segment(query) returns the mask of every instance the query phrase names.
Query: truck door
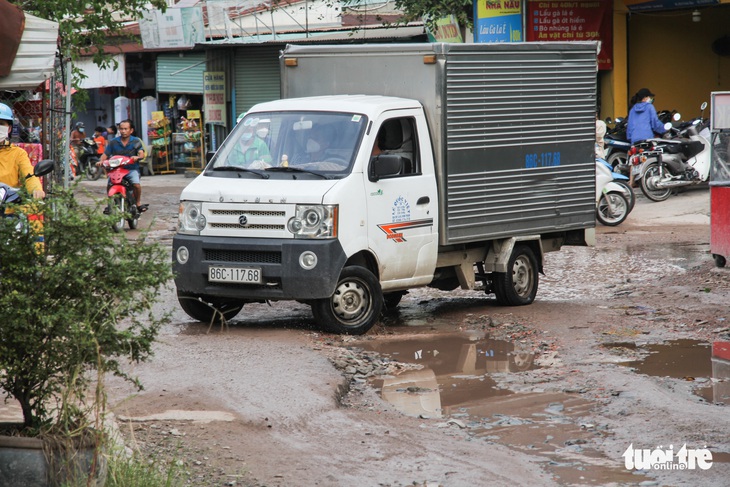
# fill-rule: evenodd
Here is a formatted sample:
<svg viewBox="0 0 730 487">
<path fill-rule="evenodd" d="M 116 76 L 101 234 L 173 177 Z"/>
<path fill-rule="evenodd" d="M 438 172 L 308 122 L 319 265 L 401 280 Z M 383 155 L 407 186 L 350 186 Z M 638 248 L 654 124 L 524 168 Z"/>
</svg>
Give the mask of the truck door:
<svg viewBox="0 0 730 487">
<path fill-rule="evenodd" d="M 417 111 L 401 111 L 398 116 L 376 120 L 370 132 L 378 138 L 372 142 L 372 152 L 365 180 L 368 218 L 368 236 L 371 247 L 379 259 L 381 284 L 384 290 L 405 286 L 428 284 L 432 279 L 437 256 L 438 200 L 430 140 L 424 117 L 416 117 Z M 397 174 L 391 174 L 374 181 L 368 176 L 375 158 L 382 155 L 400 155 L 400 168 Z"/>
</svg>

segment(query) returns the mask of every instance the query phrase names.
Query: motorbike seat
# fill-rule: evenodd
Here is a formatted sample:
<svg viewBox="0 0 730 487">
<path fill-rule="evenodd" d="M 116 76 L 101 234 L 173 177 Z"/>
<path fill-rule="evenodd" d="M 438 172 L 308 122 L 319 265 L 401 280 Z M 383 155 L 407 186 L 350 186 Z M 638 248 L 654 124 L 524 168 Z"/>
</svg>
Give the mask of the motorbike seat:
<svg viewBox="0 0 730 487">
<path fill-rule="evenodd" d="M 683 155 L 687 160 L 695 156 L 704 150 L 704 144 L 700 141 L 693 140 L 691 141 L 686 141 L 681 144 L 681 151 Z"/>
</svg>

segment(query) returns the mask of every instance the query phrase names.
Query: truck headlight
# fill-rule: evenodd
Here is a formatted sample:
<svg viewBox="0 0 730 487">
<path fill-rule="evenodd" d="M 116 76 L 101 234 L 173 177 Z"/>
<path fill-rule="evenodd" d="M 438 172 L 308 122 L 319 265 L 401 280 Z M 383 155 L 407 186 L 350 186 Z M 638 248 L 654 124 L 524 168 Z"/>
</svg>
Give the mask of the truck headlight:
<svg viewBox="0 0 730 487">
<path fill-rule="evenodd" d="M 181 201 L 179 208 L 178 233 L 182 234 L 197 235 L 205 228 L 207 222 L 205 217 L 202 213 L 202 202 L 197 202 Z"/>
<path fill-rule="evenodd" d="M 295 215 L 288 221 L 287 228 L 293 234 L 295 238 L 311 238 L 328 239 L 337 237 L 337 227 L 338 205 L 297 205 L 295 211 Z"/>
</svg>

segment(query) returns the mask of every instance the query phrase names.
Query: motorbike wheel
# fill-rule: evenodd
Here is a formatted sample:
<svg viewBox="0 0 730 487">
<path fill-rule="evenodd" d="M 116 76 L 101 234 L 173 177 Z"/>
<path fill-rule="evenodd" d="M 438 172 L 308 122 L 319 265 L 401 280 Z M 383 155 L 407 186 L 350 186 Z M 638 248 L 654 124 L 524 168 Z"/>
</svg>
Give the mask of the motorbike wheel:
<svg viewBox="0 0 730 487">
<path fill-rule="evenodd" d="M 112 224 L 112 228 L 114 232 L 119 233 L 123 230 L 125 221 L 124 215 L 125 211 L 125 199 L 120 196 L 111 199 L 108 206 L 109 208 L 109 214 L 114 216 L 115 218 Z"/>
<path fill-rule="evenodd" d="M 628 181 L 614 179 L 613 182 L 620 185 L 624 187 L 629 195 L 630 195 L 628 199 L 629 205 L 629 214 L 633 210 L 636 200 L 636 196 L 633 188 L 629 185 Z"/>
<path fill-rule="evenodd" d="M 493 289 L 499 305 L 506 306 L 515 306 L 531 304 L 534 300 L 537 293 L 539 279 L 537 261 L 534 253 L 531 248 L 523 244 L 515 246 L 508 262 L 507 273 L 493 272 Z"/>
<path fill-rule="evenodd" d="M 726 258 L 723 256 L 716 254 L 712 254 L 715 264 L 717 267 L 721 268 L 725 267 L 726 263 Z"/>
<path fill-rule="evenodd" d="M 92 159 L 92 160 L 87 161 L 86 173 L 89 180 L 95 181 L 99 179 L 103 171 L 101 167 L 95 165 L 97 161 Z"/>
<path fill-rule="evenodd" d="M 197 296 L 187 295 L 177 292 L 178 302 L 185 313 L 192 318 L 197 321 L 216 324 L 233 319 L 239 313 L 243 307 L 242 303 L 236 300 L 214 299 L 202 299 Z"/>
<path fill-rule="evenodd" d="M 367 332 L 379 320 L 383 305 L 383 294 L 378 279 L 368 269 L 358 266 L 348 266 L 343 269 L 333 295 L 328 298 L 314 300 L 311 306 L 315 320 L 330 332 L 340 334 L 361 335 Z"/>
<path fill-rule="evenodd" d="M 629 202 L 625 195 L 621 193 L 612 191 L 607 193 L 602 194 L 598 202 L 596 210 L 596 219 L 602 224 L 608 226 L 616 226 L 623 222 L 627 217 L 629 213 Z"/>
<path fill-rule="evenodd" d="M 128 227 L 133 230 L 137 228 L 138 224 L 139 214 L 137 211 L 131 212 L 131 210 L 135 205 L 135 201 L 133 197 L 131 197 L 126 201 L 127 206 L 130 210 L 132 217 L 127 219 Z"/>
<path fill-rule="evenodd" d="M 660 176 L 660 169 L 658 163 L 653 163 L 648 165 L 640 180 L 641 189 L 643 194 L 652 201 L 659 202 L 668 199 L 671 194 L 671 188 L 657 188 L 655 185 Z"/>
<path fill-rule="evenodd" d="M 627 152 L 615 151 L 608 157 L 607 161 L 611 166 L 614 172 L 623 174 L 625 172 L 625 168 L 628 168 L 627 163 Z"/>
</svg>

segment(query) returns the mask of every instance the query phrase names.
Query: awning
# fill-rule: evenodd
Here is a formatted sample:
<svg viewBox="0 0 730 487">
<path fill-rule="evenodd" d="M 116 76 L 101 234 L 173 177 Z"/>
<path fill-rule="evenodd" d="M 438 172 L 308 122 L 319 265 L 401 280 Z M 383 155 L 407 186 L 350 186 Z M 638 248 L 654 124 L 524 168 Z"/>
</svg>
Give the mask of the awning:
<svg viewBox="0 0 730 487">
<path fill-rule="evenodd" d="M 90 89 L 108 87 L 126 87 L 126 74 L 125 56 L 121 54 L 112 57 L 118 63 L 116 69 L 113 64 L 109 67 L 103 69 L 93 63 L 91 58 L 82 59 L 74 64 L 87 77 L 80 82 L 80 87 L 84 89 Z"/>
<path fill-rule="evenodd" d="M 11 68 L 10 75 L 0 78 L 0 90 L 19 90 L 35 88 L 53 75 L 56 54 L 58 34 L 58 23 L 25 14 L 25 26 L 16 56 Z"/>
<path fill-rule="evenodd" d="M 355 41 L 362 41 L 394 38 L 408 38 L 426 34 L 423 25 L 415 26 L 407 26 L 351 29 L 286 33 L 282 34 L 265 34 L 208 41 L 201 44 L 208 45 L 222 44 L 229 46 L 252 44 L 279 43 L 294 43 L 304 41 L 308 42 Z"/>
</svg>

